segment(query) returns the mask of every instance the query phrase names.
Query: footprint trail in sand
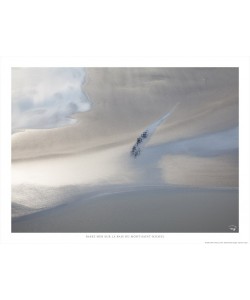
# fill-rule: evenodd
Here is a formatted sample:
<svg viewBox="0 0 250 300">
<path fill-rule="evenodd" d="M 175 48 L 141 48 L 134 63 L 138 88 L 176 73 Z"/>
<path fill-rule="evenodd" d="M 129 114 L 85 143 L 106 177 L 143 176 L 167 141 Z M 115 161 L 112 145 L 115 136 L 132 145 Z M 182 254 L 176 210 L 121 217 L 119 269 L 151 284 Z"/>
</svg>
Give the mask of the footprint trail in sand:
<svg viewBox="0 0 250 300">
<path fill-rule="evenodd" d="M 178 102 L 172 109 L 159 119 L 147 127 L 141 134 L 137 139 L 130 152 L 132 157 L 137 158 L 141 153 L 143 149 L 149 141 L 159 126 L 171 115 L 179 104 Z"/>
</svg>

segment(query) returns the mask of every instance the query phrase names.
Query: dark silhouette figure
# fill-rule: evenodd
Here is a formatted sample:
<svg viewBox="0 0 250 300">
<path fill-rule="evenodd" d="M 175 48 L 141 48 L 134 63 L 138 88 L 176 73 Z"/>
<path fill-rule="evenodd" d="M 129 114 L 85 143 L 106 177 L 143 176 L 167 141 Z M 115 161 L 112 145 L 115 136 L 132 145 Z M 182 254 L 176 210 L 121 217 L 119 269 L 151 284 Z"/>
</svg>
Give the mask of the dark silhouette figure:
<svg viewBox="0 0 250 300">
<path fill-rule="evenodd" d="M 138 138 L 137 139 L 137 145 L 141 143 L 142 142 L 142 138 L 140 137 Z"/>
<path fill-rule="evenodd" d="M 140 155 L 140 148 L 137 149 L 139 150 L 136 150 L 134 154 L 134 158 L 135 158 Z"/>
<path fill-rule="evenodd" d="M 141 137 L 143 138 L 147 138 L 148 134 L 148 132 L 146 131 L 142 133 Z"/>
<path fill-rule="evenodd" d="M 131 151 L 131 155 L 134 155 L 136 151 L 136 146 L 133 146 Z"/>
<path fill-rule="evenodd" d="M 135 144 L 132 148 L 130 153 L 132 157 L 133 156 L 135 159 L 139 154 L 140 156 L 141 149 L 136 145 Z"/>
</svg>

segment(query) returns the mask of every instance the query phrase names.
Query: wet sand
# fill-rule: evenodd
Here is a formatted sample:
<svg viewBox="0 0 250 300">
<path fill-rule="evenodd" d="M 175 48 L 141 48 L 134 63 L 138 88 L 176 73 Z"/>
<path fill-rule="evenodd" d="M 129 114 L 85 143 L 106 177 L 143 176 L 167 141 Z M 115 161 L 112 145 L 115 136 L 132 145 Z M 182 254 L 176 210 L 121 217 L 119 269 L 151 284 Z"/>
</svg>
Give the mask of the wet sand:
<svg viewBox="0 0 250 300">
<path fill-rule="evenodd" d="M 201 189 L 179 188 L 166 188 L 158 187 L 156 188 L 138 189 L 134 191 L 104 195 L 100 195 L 90 199 L 77 199 L 71 203 L 63 205 L 59 207 L 20 218 L 12 221 L 12 231 L 15 232 L 130 232 L 175 232 L 231 232 L 228 226 L 233 225 L 237 226 L 236 232 L 238 232 L 238 191 L 234 189 Z"/>
</svg>

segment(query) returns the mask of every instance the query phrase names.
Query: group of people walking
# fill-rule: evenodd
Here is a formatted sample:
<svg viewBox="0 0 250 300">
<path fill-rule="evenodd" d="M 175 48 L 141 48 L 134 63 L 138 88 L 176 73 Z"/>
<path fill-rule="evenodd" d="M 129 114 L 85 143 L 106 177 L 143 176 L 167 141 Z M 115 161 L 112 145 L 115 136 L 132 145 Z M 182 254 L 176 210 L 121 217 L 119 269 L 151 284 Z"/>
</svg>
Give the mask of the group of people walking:
<svg viewBox="0 0 250 300">
<path fill-rule="evenodd" d="M 137 138 L 136 144 L 132 147 L 131 154 L 135 158 L 139 155 L 140 155 L 141 150 L 139 146 L 143 141 L 144 139 L 148 137 L 148 132 L 147 130 L 143 132 L 140 137 Z"/>
</svg>

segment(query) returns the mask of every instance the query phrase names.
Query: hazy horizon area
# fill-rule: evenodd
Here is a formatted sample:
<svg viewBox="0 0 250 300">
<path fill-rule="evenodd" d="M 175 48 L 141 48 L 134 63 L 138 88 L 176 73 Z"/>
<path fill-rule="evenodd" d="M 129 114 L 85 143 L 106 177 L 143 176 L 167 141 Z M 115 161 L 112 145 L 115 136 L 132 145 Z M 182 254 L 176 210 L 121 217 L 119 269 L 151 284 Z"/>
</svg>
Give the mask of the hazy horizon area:
<svg viewBox="0 0 250 300">
<path fill-rule="evenodd" d="M 147 232 L 157 230 L 161 232 L 228 232 L 230 224 L 238 227 L 238 173 L 239 129 L 238 68 L 12 68 L 12 159 L 12 231 L 36 232 L 84 232 L 125 230 Z M 138 143 L 138 139 L 144 132 L 148 132 Z M 138 212 L 129 217 L 131 210 Z M 131 154 L 133 146 L 136 150 Z"/>
</svg>

